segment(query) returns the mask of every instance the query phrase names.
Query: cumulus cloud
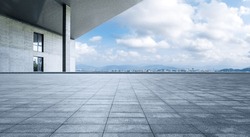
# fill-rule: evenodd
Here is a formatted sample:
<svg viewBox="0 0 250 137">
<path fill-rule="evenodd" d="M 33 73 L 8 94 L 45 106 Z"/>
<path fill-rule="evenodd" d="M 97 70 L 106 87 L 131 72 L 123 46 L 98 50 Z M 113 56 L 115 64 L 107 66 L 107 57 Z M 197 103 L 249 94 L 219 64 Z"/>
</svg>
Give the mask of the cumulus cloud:
<svg viewBox="0 0 250 137">
<path fill-rule="evenodd" d="M 189 5 L 182 2 L 178 2 L 181 0 L 173 0 L 169 1 L 163 0 L 144 0 L 143 2 L 139 4 L 134 8 L 126 12 L 122 15 L 126 20 L 126 24 L 133 27 L 132 28 L 138 33 L 145 34 L 149 34 L 147 35 L 158 33 L 156 34 L 167 36 L 173 38 L 175 38 L 182 35 L 184 31 L 189 31 L 192 27 L 192 20 L 190 17 L 194 13 L 194 9 Z"/>
<path fill-rule="evenodd" d="M 214 46 L 212 42 L 206 39 L 201 39 L 199 38 L 195 40 L 190 40 L 186 42 L 189 44 L 185 44 L 185 48 L 188 50 L 198 52 L 206 51 L 211 50 L 215 47 Z"/>
<path fill-rule="evenodd" d="M 118 56 L 127 57 L 139 57 L 140 55 L 138 52 L 134 51 L 127 51 L 129 52 L 122 50 L 118 50 L 117 53 Z"/>
<path fill-rule="evenodd" d="M 142 48 L 150 50 L 156 54 L 158 49 L 161 49 L 161 54 L 167 53 L 169 53 L 169 62 L 173 57 L 172 62 L 176 61 L 176 65 L 178 63 L 177 58 L 182 58 L 179 60 L 187 60 L 184 62 L 194 62 L 198 64 L 202 63 L 207 64 L 211 63 L 226 64 L 231 64 L 242 66 L 249 64 L 250 61 L 246 52 L 250 51 L 249 40 L 249 35 L 250 29 L 249 25 L 245 23 L 241 16 L 248 15 L 250 14 L 249 8 L 244 6 L 236 7 L 231 7 L 219 0 L 213 0 L 209 1 L 201 0 L 196 1 L 198 4 L 192 5 L 183 0 L 173 0 L 169 1 L 163 0 L 145 0 L 132 9 L 122 14 L 120 18 L 121 22 L 120 23 L 130 28 L 132 33 L 116 40 L 117 44 L 123 45 L 128 47 L 137 48 Z M 123 24 L 124 20 L 126 20 L 126 24 Z M 170 52 L 174 53 L 176 54 L 171 54 Z"/>
<path fill-rule="evenodd" d="M 102 38 L 101 36 L 95 36 L 91 38 L 88 40 L 91 42 L 99 42 L 103 39 Z"/>
<path fill-rule="evenodd" d="M 153 64 L 162 63 L 162 62 L 164 58 L 165 60 L 169 59 L 165 57 L 164 56 L 152 53 L 143 54 L 142 52 L 131 49 L 132 50 L 127 50 L 112 48 L 111 49 L 99 50 L 97 47 L 88 45 L 84 43 L 77 42 L 76 47 L 76 54 L 77 52 L 76 60 L 77 64 L 84 64 L 96 66 L 103 66 L 109 64 L 118 64 L 116 65 L 123 64 L 129 64 L 133 65 L 144 64 L 148 64 L 146 63 Z M 160 58 L 162 61 L 159 61 Z"/>
<path fill-rule="evenodd" d="M 231 39 L 237 38 L 238 33 L 242 33 L 242 31 L 244 23 L 240 16 L 239 16 L 237 12 L 236 11 L 229 7 L 224 3 L 220 2 L 216 0 L 214 0 L 210 3 L 203 3 L 198 6 L 197 13 L 196 12 L 194 19 L 195 19 L 194 26 L 195 24 L 195 29 L 200 35 L 197 36 L 206 37 L 210 40 L 221 40 L 228 41 Z"/>
<path fill-rule="evenodd" d="M 76 42 L 75 45 L 75 51 L 76 59 L 76 63 L 81 64 L 85 63 L 89 63 L 88 60 L 90 58 L 94 56 L 97 57 L 97 52 L 94 47 L 90 46 L 86 43 Z"/>
<path fill-rule="evenodd" d="M 96 53 L 96 51 L 93 47 L 89 46 L 85 43 L 76 42 L 76 45 L 75 43 L 77 53 L 81 55 L 86 54 L 92 54 Z"/>
<path fill-rule="evenodd" d="M 163 41 L 156 42 L 152 37 L 148 36 L 144 37 L 135 37 L 119 39 L 116 40 L 117 44 L 119 44 L 134 48 L 144 48 L 148 49 L 161 48 L 168 48 L 169 46 L 167 42 L 162 40 Z"/>
<path fill-rule="evenodd" d="M 239 14 L 242 15 L 249 15 L 250 13 L 250 8 L 249 8 L 242 6 L 241 6 L 239 10 Z"/>
<path fill-rule="evenodd" d="M 118 46 L 103 45 L 99 43 L 98 46 L 94 46 L 98 42 L 102 41 L 102 36 L 95 36 L 88 40 L 90 43 L 76 43 L 77 60 L 82 63 L 89 64 L 107 65 L 108 64 L 159 64 L 172 65 L 177 67 L 181 65 L 184 66 L 193 66 L 198 67 L 203 66 L 210 67 L 208 66 L 231 67 L 235 66 L 240 67 L 245 67 L 249 66 L 250 60 L 250 24 L 245 23 L 243 19 L 250 15 L 250 10 L 248 6 L 244 5 L 236 7 L 231 7 L 222 1 L 220 0 L 143 0 L 141 3 L 121 14 L 117 19 L 119 24 L 128 29 L 130 32 L 121 36 L 114 41 Z M 109 47 L 110 49 L 104 48 Z"/>
<path fill-rule="evenodd" d="M 75 43 L 76 55 L 76 60 L 77 64 L 84 64 L 93 65 L 95 66 L 96 64 L 103 65 L 112 63 L 117 64 L 122 63 L 120 62 L 125 62 L 136 63 L 139 59 L 140 61 L 141 55 L 136 51 L 130 50 L 130 51 L 118 49 L 112 49 L 114 48 L 103 50 L 97 50 L 99 49 L 95 46 L 91 46 L 86 43 L 77 42 Z"/>
</svg>

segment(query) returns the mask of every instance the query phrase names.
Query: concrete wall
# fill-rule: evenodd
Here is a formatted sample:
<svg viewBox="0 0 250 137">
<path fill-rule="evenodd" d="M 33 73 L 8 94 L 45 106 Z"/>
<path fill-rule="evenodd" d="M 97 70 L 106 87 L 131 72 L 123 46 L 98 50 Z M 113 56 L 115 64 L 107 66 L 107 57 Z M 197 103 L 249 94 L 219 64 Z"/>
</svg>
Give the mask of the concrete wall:
<svg viewBox="0 0 250 137">
<path fill-rule="evenodd" d="M 0 15 L 0 72 L 33 72 L 33 56 L 39 56 L 44 58 L 44 72 L 62 72 L 62 36 L 30 25 Z M 33 32 L 44 34 L 44 52 L 37 52 L 33 51 Z M 71 60 L 74 60 L 73 52 Z M 70 69 L 74 69 L 73 65 Z M 73 50 L 75 49 L 70 48 Z M 73 43 L 75 42 L 70 42 Z"/>
</svg>

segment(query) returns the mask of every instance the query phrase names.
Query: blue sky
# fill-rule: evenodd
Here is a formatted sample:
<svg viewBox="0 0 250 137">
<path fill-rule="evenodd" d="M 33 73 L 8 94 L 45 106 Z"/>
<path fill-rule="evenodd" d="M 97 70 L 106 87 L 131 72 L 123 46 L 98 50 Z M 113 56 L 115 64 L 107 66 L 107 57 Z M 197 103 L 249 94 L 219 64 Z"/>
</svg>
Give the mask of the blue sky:
<svg viewBox="0 0 250 137">
<path fill-rule="evenodd" d="M 81 64 L 93 66 L 116 65 L 143 65 L 158 64 L 183 68 L 218 69 L 228 67 L 239 68 L 250 67 L 250 0 L 173 0 L 169 1 L 165 0 L 144 0 L 144 1 L 99 26 L 77 39 L 76 46 L 76 50 L 77 54 L 76 59 L 77 64 Z"/>
</svg>

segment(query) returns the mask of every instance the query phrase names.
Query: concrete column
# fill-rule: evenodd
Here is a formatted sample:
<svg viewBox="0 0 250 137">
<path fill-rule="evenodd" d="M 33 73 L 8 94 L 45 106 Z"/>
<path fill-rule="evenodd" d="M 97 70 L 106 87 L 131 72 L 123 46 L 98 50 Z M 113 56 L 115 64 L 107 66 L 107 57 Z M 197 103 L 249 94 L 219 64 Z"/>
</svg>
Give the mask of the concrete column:
<svg viewBox="0 0 250 137">
<path fill-rule="evenodd" d="M 70 7 L 68 5 L 64 4 L 63 7 L 63 45 L 62 49 L 63 53 L 61 54 L 63 54 L 62 65 L 62 71 L 65 72 L 69 72 L 70 70 L 70 42 L 71 44 L 70 35 L 70 29 L 71 31 L 70 24 L 70 18 L 71 14 Z"/>
</svg>

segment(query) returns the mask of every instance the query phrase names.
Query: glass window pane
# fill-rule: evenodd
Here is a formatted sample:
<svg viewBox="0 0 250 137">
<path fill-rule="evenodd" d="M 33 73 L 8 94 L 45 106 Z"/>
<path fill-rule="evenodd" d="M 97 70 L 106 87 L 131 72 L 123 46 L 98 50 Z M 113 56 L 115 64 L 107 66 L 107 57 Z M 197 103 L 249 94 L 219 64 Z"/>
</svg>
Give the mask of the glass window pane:
<svg viewBox="0 0 250 137">
<path fill-rule="evenodd" d="M 43 57 L 33 57 L 33 68 L 34 72 L 38 72 L 36 71 L 40 72 L 43 72 Z"/>
<path fill-rule="evenodd" d="M 33 69 L 34 71 L 38 71 L 38 58 L 37 57 L 33 57 Z"/>
<path fill-rule="evenodd" d="M 38 50 L 38 46 L 37 45 L 33 45 L 33 50 L 36 51 Z"/>
<path fill-rule="evenodd" d="M 43 58 L 42 57 L 38 57 L 38 71 L 43 71 Z"/>
<path fill-rule="evenodd" d="M 43 52 L 43 34 L 35 33 L 34 32 L 33 45 L 33 49 L 34 51 Z"/>
<path fill-rule="evenodd" d="M 33 42 L 38 42 L 37 33 L 34 33 L 33 38 Z"/>
<path fill-rule="evenodd" d="M 36 51 L 41 52 L 42 52 L 42 47 L 40 46 L 38 46 L 38 50 Z"/>
<path fill-rule="evenodd" d="M 42 35 L 40 34 L 38 34 L 38 42 L 42 42 Z"/>
</svg>

